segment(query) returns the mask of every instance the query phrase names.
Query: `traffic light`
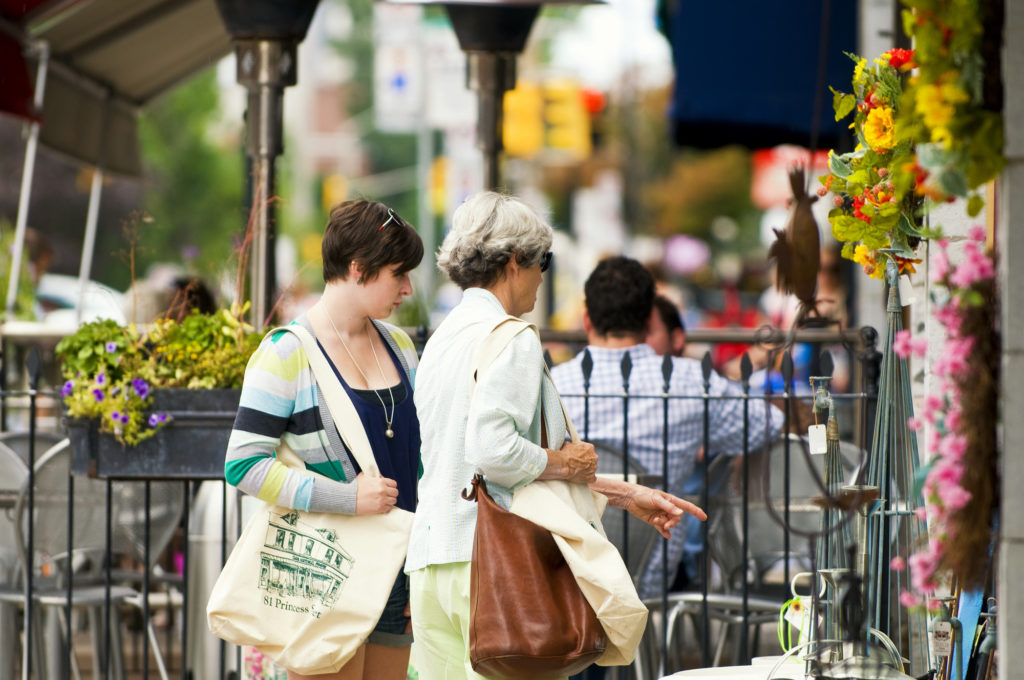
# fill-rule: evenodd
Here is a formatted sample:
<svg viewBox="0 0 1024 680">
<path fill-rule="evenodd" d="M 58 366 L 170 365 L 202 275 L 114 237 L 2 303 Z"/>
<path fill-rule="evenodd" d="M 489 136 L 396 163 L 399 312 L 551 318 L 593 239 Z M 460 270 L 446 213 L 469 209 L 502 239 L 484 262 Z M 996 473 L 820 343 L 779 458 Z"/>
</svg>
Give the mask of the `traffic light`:
<svg viewBox="0 0 1024 680">
<path fill-rule="evenodd" d="M 503 131 L 503 143 L 506 153 L 511 156 L 526 158 L 534 157 L 540 152 L 544 145 L 543 99 L 540 87 L 535 83 L 520 79 L 515 89 L 507 91 L 504 96 Z"/>
<path fill-rule="evenodd" d="M 349 182 L 346 177 L 338 173 L 332 173 L 323 179 L 321 186 L 321 203 L 323 211 L 329 214 L 332 208 L 343 201 L 348 197 Z"/>
<path fill-rule="evenodd" d="M 556 79 L 546 82 L 544 90 L 545 101 L 544 114 L 546 129 L 546 144 L 548 148 L 566 152 L 578 159 L 587 158 L 591 152 L 591 137 L 589 113 L 579 83 L 570 79 Z"/>
</svg>

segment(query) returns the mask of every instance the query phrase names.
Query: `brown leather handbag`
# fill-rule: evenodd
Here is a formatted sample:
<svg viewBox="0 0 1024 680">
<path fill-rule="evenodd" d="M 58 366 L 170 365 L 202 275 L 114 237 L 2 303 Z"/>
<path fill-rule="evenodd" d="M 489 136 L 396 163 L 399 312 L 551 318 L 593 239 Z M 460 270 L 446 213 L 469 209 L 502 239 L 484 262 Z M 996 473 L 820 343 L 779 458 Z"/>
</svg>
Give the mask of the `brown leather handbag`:
<svg viewBox="0 0 1024 680">
<path fill-rule="evenodd" d="M 595 612 L 584 596 L 549 531 L 500 507 L 488 493 L 482 476 L 475 475 L 471 490 L 461 492 L 464 499 L 477 501 L 478 511 L 471 566 L 470 658 L 473 669 L 483 675 L 501 680 L 520 678 L 551 679 L 578 673 L 594 662 L 604 653 L 607 639 Z"/>
</svg>

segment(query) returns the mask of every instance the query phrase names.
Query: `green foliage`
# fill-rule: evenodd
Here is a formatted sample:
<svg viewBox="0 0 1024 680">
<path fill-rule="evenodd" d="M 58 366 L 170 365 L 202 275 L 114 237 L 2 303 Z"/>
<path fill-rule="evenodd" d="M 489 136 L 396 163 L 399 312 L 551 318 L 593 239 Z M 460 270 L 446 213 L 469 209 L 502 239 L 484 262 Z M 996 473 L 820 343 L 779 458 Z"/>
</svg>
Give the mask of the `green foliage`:
<svg viewBox="0 0 1024 680">
<path fill-rule="evenodd" d="M 146 109 L 140 117 L 139 129 L 146 174 L 144 205 L 152 220 L 146 221 L 136 253 L 140 272 L 154 262 L 187 260 L 199 253 L 190 266 L 206 278 L 216 278 L 232 255 L 234 238 L 241 240 L 248 212 L 244 207 L 242 195 L 245 177 L 241 144 L 237 138 L 212 139 L 211 134 L 220 120 L 219 93 L 215 70 L 211 67 Z"/>
<path fill-rule="evenodd" d="M 853 94 L 832 91 L 837 121 L 854 113 L 853 129 L 857 144 L 855 150 L 845 154 L 829 153 L 829 174 L 821 177 L 820 195 L 832 192 L 834 208 L 828 213 L 833 235 L 843 244 L 842 256 L 859 262 L 870 275 L 880 278 L 885 269 L 883 260 L 892 257 L 902 269 L 912 268 L 912 249 L 909 235 L 915 242 L 921 235 L 900 225 L 913 225 L 920 202 L 914 192 L 913 174 L 903 171 L 910 157 L 912 167 L 912 139 L 904 137 L 895 122 L 902 108 L 914 105 L 902 95 L 902 75 L 912 67 L 913 52 L 894 48 L 871 63 L 855 54 L 847 54 L 855 64 L 851 81 Z M 900 256 L 879 251 L 888 247 L 903 251 Z"/>
<path fill-rule="evenodd" d="M 194 312 L 179 323 L 171 319 L 157 320 L 144 335 L 135 324 L 124 326 L 108 319 L 84 324 L 73 334 L 63 339 L 55 349 L 66 381 L 61 392 L 70 417 L 98 420 L 101 432 L 109 432 L 125 445 L 134 445 L 154 435 L 168 420 L 167 414 L 148 413 L 153 389 L 179 387 L 195 389 L 236 388 L 241 387 L 247 362 L 263 338 L 264 332 L 255 332 L 243 319 L 249 304 L 208 314 Z"/>
<path fill-rule="evenodd" d="M 23 250 L 21 260 L 19 280 L 14 309 L 14 319 L 23 320 L 34 320 L 36 317 L 34 309 L 35 293 L 29 269 L 29 261 L 27 253 Z M 7 220 L 0 220 L 0 309 L 5 305 L 10 275 L 13 264 L 13 256 L 12 252 L 16 227 Z"/>
<path fill-rule="evenodd" d="M 760 247 L 757 235 L 759 213 L 750 201 L 750 187 L 752 168 L 749 153 L 737 147 L 731 147 L 707 153 L 678 155 L 663 177 L 651 179 L 643 195 L 651 212 L 652 231 L 658 235 L 686 234 L 706 240 L 716 253 L 729 252 L 744 254 Z M 710 225 L 718 216 L 728 216 L 740 227 L 737 236 L 729 243 L 717 242 Z"/>
</svg>

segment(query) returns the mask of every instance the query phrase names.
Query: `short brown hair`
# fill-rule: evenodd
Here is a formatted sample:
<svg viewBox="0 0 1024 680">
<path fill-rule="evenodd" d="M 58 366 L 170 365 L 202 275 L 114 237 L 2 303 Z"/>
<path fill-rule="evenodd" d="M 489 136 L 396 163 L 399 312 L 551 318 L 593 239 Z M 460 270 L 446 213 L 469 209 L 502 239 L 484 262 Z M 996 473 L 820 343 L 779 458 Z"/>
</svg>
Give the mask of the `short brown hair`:
<svg viewBox="0 0 1024 680">
<path fill-rule="evenodd" d="M 344 201 L 332 208 L 321 244 L 324 282 L 347 279 L 350 262 L 357 262 L 363 269 L 364 280 L 373 280 L 385 267 L 397 265 L 396 273 L 403 274 L 418 266 L 424 254 L 422 241 L 413 226 L 400 217 L 383 203 L 361 199 Z"/>
</svg>

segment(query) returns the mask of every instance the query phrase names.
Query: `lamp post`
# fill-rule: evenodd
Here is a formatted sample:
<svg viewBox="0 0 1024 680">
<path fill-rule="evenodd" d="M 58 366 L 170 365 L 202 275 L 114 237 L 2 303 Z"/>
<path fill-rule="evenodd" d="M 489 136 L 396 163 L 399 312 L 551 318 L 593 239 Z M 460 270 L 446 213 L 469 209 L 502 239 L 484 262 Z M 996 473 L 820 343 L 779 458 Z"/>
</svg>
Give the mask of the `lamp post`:
<svg viewBox="0 0 1024 680">
<path fill-rule="evenodd" d="M 251 322 L 257 328 L 262 328 L 270 311 L 276 283 L 274 252 L 276 233 L 276 212 L 273 200 L 275 185 L 275 160 L 283 151 L 283 90 L 297 82 L 297 45 L 304 39 L 319 0 L 217 0 L 217 7 L 235 46 L 238 82 L 247 89 L 247 152 L 252 164 L 252 208 L 250 214 L 250 267 Z"/>
<path fill-rule="evenodd" d="M 542 4 L 536 0 L 473 1 L 391 0 L 402 4 L 440 5 L 445 8 L 462 50 L 467 54 L 467 86 L 478 95 L 477 145 L 483 153 L 485 172 L 485 188 L 497 189 L 499 185 L 499 165 L 501 153 L 504 92 L 514 88 L 516 79 L 516 57 L 523 49 L 532 26 L 543 4 L 555 5 L 586 4 L 595 0 L 549 0 Z"/>
</svg>

